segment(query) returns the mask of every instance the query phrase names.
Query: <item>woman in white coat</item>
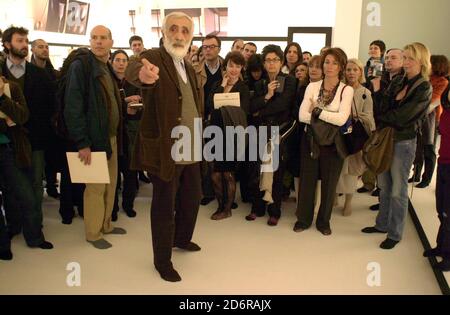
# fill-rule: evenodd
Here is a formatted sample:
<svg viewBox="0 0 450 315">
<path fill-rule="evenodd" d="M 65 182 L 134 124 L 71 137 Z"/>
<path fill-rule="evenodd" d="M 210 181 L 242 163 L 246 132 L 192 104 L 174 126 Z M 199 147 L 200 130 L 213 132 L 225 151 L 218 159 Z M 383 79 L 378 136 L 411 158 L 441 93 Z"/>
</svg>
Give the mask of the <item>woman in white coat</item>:
<svg viewBox="0 0 450 315">
<path fill-rule="evenodd" d="M 361 84 L 365 83 L 364 68 L 362 62 L 356 59 L 350 59 L 346 65 L 345 78 L 345 83 L 348 85 L 353 87 L 354 93 L 351 115 L 356 119 L 360 121 L 369 135 L 375 128 L 375 123 L 373 115 L 373 103 L 370 91 Z M 343 210 L 343 216 L 350 216 L 352 212 L 351 202 L 353 195 L 356 191 L 357 187 L 358 177 L 362 175 L 366 168 L 366 166 L 362 158 L 362 151 L 350 156 L 345 159 L 337 187 L 337 194 L 345 194 L 345 202 Z"/>
</svg>

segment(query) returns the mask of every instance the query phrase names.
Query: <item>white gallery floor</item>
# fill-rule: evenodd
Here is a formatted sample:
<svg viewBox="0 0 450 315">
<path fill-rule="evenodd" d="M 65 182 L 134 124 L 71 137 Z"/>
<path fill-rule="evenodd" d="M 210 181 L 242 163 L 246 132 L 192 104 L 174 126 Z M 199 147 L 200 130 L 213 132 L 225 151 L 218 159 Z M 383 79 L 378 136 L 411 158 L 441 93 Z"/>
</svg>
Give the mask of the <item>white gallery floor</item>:
<svg viewBox="0 0 450 315">
<path fill-rule="evenodd" d="M 135 206 L 138 216 L 131 220 L 121 210 L 117 226 L 125 228 L 129 233 L 124 236 L 106 236 L 114 247 L 105 251 L 98 250 L 84 240 L 84 227 L 82 219 L 76 218 L 71 226 L 61 225 L 57 200 L 46 197 L 44 203 L 44 222 L 46 238 L 54 244 L 55 248 L 49 251 L 27 248 L 22 236 L 17 236 L 12 243 L 14 258 L 11 262 L 0 262 L 0 294 L 116 294 L 261 295 L 340 294 L 442 294 L 428 260 L 422 257 L 423 248 L 411 219 L 408 217 L 403 240 L 394 250 L 386 251 L 378 247 L 386 235 L 365 235 L 360 232 L 361 228 L 373 225 L 376 214 L 367 208 L 378 200 L 368 194 L 356 194 L 354 200 L 354 211 L 352 217 L 342 217 L 340 211 L 342 206 L 336 207 L 332 219 L 332 236 L 324 236 L 314 228 L 298 234 L 291 231 L 295 220 L 295 202 L 283 203 L 283 215 L 277 227 L 270 227 L 266 224 L 267 218 L 260 218 L 253 222 L 247 222 L 244 218 L 249 212 L 249 204 L 241 204 L 230 219 L 218 222 L 209 219 L 216 206 L 216 201 L 200 209 L 194 239 L 203 249 L 197 253 L 188 253 L 175 250 L 173 256 L 174 265 L 184 280 L 176 284 L 163 281 L 153 267 L 149 218 L 151 195 L 151 185 L 142 184 Z M 413 202 L 430 241 L 434 245 L 438 225 L 435 212 L 434 185 L 426 190 L 414 189 Z M 67 267 L 72 261 L 80 264 L 81 286 L 69 287 L 66 281 L 71 272 Z M 379 267 L 380 286 L 370 286 L 367 280 L 373 279 L 373 262 Z"/>
</svg>

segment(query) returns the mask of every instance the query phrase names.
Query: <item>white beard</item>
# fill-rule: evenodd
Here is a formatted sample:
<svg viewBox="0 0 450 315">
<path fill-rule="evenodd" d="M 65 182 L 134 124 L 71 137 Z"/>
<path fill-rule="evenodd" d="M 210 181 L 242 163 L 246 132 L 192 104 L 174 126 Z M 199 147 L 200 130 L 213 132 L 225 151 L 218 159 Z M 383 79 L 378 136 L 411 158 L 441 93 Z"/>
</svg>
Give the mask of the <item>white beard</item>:
<svg viewBox="0 0 450 315">
<path fill-rule="evenodd" d="M 174 59 L 177 61 L 180 61 L 186 56 L 189 49 L 189 47 L 190 46 L 186 45 L 182 48 L 173 46 L 174 43 L 167 38 L 164 38 L 164 47 L 167 51 L 172 57 Z"/>
</svg>

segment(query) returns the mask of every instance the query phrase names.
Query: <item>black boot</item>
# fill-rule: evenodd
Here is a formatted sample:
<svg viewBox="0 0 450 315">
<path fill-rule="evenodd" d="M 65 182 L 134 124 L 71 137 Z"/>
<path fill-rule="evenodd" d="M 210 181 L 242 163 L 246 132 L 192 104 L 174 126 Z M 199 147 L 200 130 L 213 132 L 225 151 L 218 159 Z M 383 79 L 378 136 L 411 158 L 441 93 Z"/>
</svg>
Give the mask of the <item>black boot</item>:
<svg viewBox="0 0 450 315">
<path fill-rule="evenodd" d="M 434 248 L 424 251 L 423 256 L 426 257 L 426 258 L 439 256 L 442 257 L 442 253 L 441 253 L 440 249 L 436 248 Z"/>
<path fill-rule="evenodd" d="M 435 268 L 443 272 L 447 272 L 450 271 L 450 259 L 448 258 L 444 258 L 443 260 L 435 265 Z"/>
<path fill-rule="evenodd" d="M 13 256 L 12 252 L 10 251 L 12 250 L 6 250 L 4 251 L 0 251 L 0 260 L 4 260 L 9 261 L 7 260 L 12 260 Z"/>
<path fill-rule="evenodd" d="M 143 182 L 148 184 L 149 183 L 152 181 L 147 177 L 143 171 L 139 171 L 141 172 L 138 172 L 138 176 L 139 180 Z"/>
<path fill-rule="evenodd" d="M 135 210 L 131 209 L 124 209 L 124 210 L 128 217 L 132 218 L 136 217 L 137 214 Z"/>
</svg>

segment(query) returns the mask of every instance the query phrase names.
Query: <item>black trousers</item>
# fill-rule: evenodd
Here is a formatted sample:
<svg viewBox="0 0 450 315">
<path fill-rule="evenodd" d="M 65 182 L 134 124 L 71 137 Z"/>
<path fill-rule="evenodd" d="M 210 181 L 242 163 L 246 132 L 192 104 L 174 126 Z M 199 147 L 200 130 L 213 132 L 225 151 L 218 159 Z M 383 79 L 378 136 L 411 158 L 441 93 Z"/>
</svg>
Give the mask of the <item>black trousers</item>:
<svg viewBox="0 0 450 315">
<path fill-rule="evenodd" d="M 437 178 L 436 187 L 436 207 L 438 214 L 439 219 L 441 224 L 439 230 L 437 238 L 437 248 L 439 248 L 445 258 L 450 259 L 450 164 L 438 164 Z"/>
<path fill-rule="evenodd" d="M 119 171 L 116 190 L 113 212 L 119 212 L 119 200 L 118 202 L 120 187 L 121 189 L 121 179 L 120 172 L 123 176 L 122 201 L 122 207 L 124 211 L 134 210 L 134 202 L 137 194 L 138 188 L 138 171 L 130 170 L 130 163 L 129 159 L 125 156 L 121 156 L 119 159 Z"/>
<path fill-rule="evenodd" d="M 435 170 L 437 157 L 435 150 L 435 145 L 423 145 L 422 150 L 419 154 L 423 154 L 421 158 L 415 166 L 415 173 L 417 177 L 415 179 L 430 184 Z M 424 171 L 423 176 L 422 171 L 424 165 Z M 420 178 L 421 174 L 423 178 Z"/>
<path fill-rule="evenodd" d="M 0 145 L 0 179 L 2 190 L 4 197 L 4 205 L 8 228 L 11 234 L 19 234 L 22 230 L 26 242 L 28 246 L 33 247 L 38 246 L 45 241 L 42 229 L 42 215 L 38 210 L 31 180 L 31 172 L 29 177 L 23 170 L 18 168 L 15 162 L 15 157 L 13 149 L 8 145 Z M 5 240 L 5 226 L 4 221 L 0 225 L 0 249 L 9 249 L 9 238 Z M 3 216 L 1 216 L 0 221 L 3 221 Z"/>
<path fill-rule="evenodd" d="M 195 227 L 202 193 L 200 163 L 189 165 L 177 165 L 175 177 L 170 182 L 164 181 L 158 177 L 153 175 L 151 177 L 153 185 L 153 195 L 151 207 L 151 222 L 154 263 L 157 268 L 166 268 L 172 266 L 171 258 L 173 245 L 186 245 L 191 241 Z"/>
<path fill-rule="evenodd" d="M 58 185 L 57 184 L 57 173 L 61 171 L 64 165 L 64 160 L 66 159 L 65 152 L 64 141 L 52 133 L 49 137 L 48 141 L 52 144 L 46 149 L 44 153 L 45 157 L 45 169 L 46 189 L 56 189 Z"/>
<path fill-rule="evenodd" d="M 210 198 L 215 199 L 215 195 L 213 183 L 211 178 L 213 170 L 213 163 L 211 162 L 205 162 L 204 165 L 206 168 L 201 174 L 201 185 L 203 198 Z"/>
<path fill-rule="evenodd" d="M 336 188 L 343 165 L 343 160 L 338 155 L 335 148 L 330 147 L 322 148 L 318 159 L 312 159 L 310 152 L 310 135 L 305 135 L 302 140 L 301 158 L 300 179 L 298 202 L 296 215 L 299 222 L 304 229 L 309 228 L 312 224 L 314 216 L 314 205 L 317 181 L 321 178 L 321 196 L 320 207 L 316 222 L 316 228 L 330 228 L 330 222 L 333 205 L 336 192 Z"/>
<path fill-rule="evenodd" d="M 73 184 L 71 180 L 67 160 L 67 158 L 64 158 L 61 171 L 60 196 L 60 205 L 59 212 L 63 220 L 71 220 L 75 215 L 74 207 L 76 206 L 78 210 L 79 215 L 82 216 L 84 215 L 83 196 L 85 188 L 85 184 Z"/>
<path fill-rule="evenodd" d="M 3 214 L 3 211 L 0 210 L 0 252 L 4 252 L 10 250 L 10 240 L 7 231 L 7 229 L 5 221 Z"/>
<path fill-rule="evenodd" d="M 238 162 L 238 167 L 236 171 L 236 180 L 240 182 L 240 189 L 241 197 L 242 201 L 246 202 L 250 202 L 252 200 L 252 196 L 250 186 L 249 187 L 251 180 L 250 182 L 251 171 L 249 162 L 249 146 L 246 146 L 245 151 L 245 160 L 243 161 Z"/>
<path fill-rule="evenodd" d="M 279 167 L 273 175 L 272 194 L 273 203 L 267 206 L 266 202 L 262 199 L 264 195 L 264 192 L 260 191 L 260 180 L 261 162 L 249 162 L 250 174 L 249 178 L 249 182 L 250 190 L 252 198 L 252 207 L 251 212 L 256 214 L 258 216 L 264 216 L 266 212 L 266 206 L 267 208 L 267 212 L 270 217 L 274 217 L 279 219 L 281 216 L 281 208 L 283 193 L 283 180 L 286 168 L 285 163 L 282 158 L 280 158 Z"/>
</svg>

